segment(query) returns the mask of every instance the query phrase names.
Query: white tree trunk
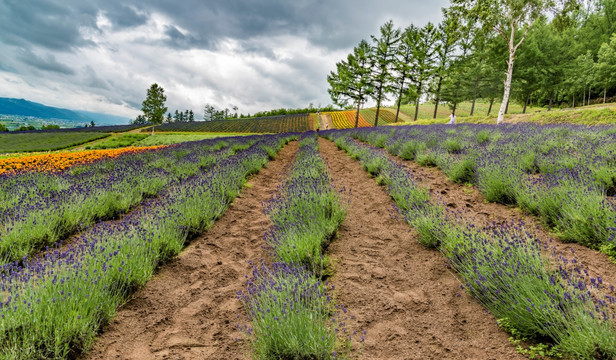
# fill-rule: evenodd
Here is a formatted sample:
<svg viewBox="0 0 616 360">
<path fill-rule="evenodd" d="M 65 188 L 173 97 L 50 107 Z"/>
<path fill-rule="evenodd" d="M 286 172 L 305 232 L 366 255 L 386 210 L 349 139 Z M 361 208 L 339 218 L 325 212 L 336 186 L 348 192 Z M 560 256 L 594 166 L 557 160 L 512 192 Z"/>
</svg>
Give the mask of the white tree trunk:
<svg viewBox="0 0 616 360">
<path fill-rule="evenodd" d="M 524 38 L 516 45 L 515 42 L 515 32 L 516 28 L 512 20 L 511 27 L 510 38 L 508 42 L 509 58 L 507 63 L 508 67 L 506 74 L 506 78 L 504 84 L 504 93 L 500 109 L 499 110 L 497 121 L 497 124 L 501 124 L 504 120 L 504 116 L 509 100 L 511 88 L 513 72 L 515 55 L 518 46 L 520 45 Z"/>
<path fill-rule="evenodd" d="M 506 74 L 506 78 L 504 84 L 504 93 L 500 109 L 498 115 L 497 124 L 501 124 L 504 120 L 504 116 L 509 99 L 511 90 L 512 78 L 514 65 L 515 49 L 510 47 L 509 53 L 508 68 Z"/>
</svg>

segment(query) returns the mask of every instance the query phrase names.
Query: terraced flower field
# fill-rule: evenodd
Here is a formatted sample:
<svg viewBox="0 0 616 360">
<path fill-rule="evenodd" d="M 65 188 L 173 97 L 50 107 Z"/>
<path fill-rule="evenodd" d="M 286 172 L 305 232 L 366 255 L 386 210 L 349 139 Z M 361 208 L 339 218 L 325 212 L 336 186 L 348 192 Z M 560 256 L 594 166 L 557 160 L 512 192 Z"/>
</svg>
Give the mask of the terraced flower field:
<svg viewBox="0 0 616 360">
<path fill-rule="evenodd" d="M 314 118 L 307 114 L 301 114 L 299 115 L 284 115 L 258 118 L 240 119 L 235 119 L 215 121 L 203 121 L 165 124 L 156 127 L 156 131 L 191 132 L 210 132 L 233 133 L 276 133 L 299 132 L 307 131 L 315 129 Z"/>
<path fill-rule="evenodd" d="M 336 112 L 332 112 L 324 113 L 330 115 L 334 124 L 335 128 L 340 129 L 355 128 L 356 112 L 354 111 L 338 111 Z M 371 127 L 370 123 L 366 121 L 360 112 L 358 123 L 358 127 Z"/>
<path fill-rule="evenodd" d="M 612 127 L 513 125 L 501 126 L 434 125 L 424 126 L 372 127 L 291 134 L 228 137 L 146 149 L 106 150 L 116 155 L 40 166 L 26 157 L 19 161 L 36 164 L 0 174 L 0 359 L 136 358 L 237 359 L 440 358 L 524 359 L 536 355 L 584 359 L 616 357 L 616 274 L 614 238 L 616 234 L 616 130 Z M 330 113 L 343 126 L 356 114 L 351 111 Z"/>
</svg>

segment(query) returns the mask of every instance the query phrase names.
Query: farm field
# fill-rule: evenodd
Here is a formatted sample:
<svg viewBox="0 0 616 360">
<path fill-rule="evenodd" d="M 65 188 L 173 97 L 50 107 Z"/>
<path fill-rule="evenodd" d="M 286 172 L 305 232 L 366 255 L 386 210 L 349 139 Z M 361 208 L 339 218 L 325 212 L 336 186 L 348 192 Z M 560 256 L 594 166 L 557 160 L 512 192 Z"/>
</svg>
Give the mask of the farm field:
<svg viewBox="0 0 616 360">
<path fill-rule="evenodd" d="M 0 354 L 7 358 L 125 358 L 137 350 L 142 358 L 226 359 L 252 357 L 262 359 L 301 356 L 305 358 L 473 358 L 522 359 L 535 349 L 572 358 L 593 358 L 598 353 L 616 357 L 616 333 L 614 319 L 615 249 L 612 244 L 616 225 L 615 127 L 516 124 L 499 126 L 477 125 L 444 125 L 379 127 L 272 135 L 216 138 L 160 147 L 115 149 L 117 156 L 54 169 L 33 167 L 0 174 L 0 251 L 3 297 L 0 325 Z"/>
<path fill-rule="evenodd" d="M 356 111 L 338 111 L 334 112 L 327 112 L 323 114 L 331 116 L 333 124 L 336 129 L 349 129 L 355 127 Z M 367 121 L 366 121 L 360 112 L 358 123 L 358 127 L 368 127 L 373 126 Z"/>
<path fill-rule="evenodd" d="M 82 144 L 109 136 L 108 134 L 104 134 L 91 132 L 41 132 L 0 134 L 0 153 L 17 152 L 32 152 L 56 150 L 62 149 Z"/>
<path fill-rule="evenodd" d="M 301 132 L 315 129 L 315 125 L 312 117 L 307 113 L 302 115 L 285 115 L 257 118 L 238 119 L 211 121 L 203 121 L 165 124 L 156 127 L 156 131 L 191 132 L 209 132 L 232 133 L 274 133 Z"/>
</svg>

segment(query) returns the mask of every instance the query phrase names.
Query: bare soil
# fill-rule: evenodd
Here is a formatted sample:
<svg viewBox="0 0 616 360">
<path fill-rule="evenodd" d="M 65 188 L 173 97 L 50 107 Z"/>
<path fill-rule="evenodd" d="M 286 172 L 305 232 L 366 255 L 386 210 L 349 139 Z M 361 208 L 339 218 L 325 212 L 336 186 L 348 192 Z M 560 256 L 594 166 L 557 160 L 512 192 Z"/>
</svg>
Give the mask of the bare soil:
<svg viewBox="0 0 616 360">
<path fill-rule="evenodd" d="M 497 326 L 495 318 L 487 312 L 469 295 L 461 289 L 459 280 L 445 267 L 445 259 L 438 251 L 426 249 L 417 240 L 418 234 L 403 220 L 393 216 L 392 201 L 387 193 L 363 170 L 358 162 L 353 160 L 329 141 L 320 138 L 320 150 L 328 165 L 331 176 L 336 186 L 350 189 L 351 195 L 347 218 L 340 227 L 338 237 L 330 246 L 328 251 L 336 264 L 336 271 L 331 280 L 336 286 L 337 303 L 346 306 L 355 317 L 354 331 L 367 331 L 361 359 L 524 359 L 508 341 L 508 335 Z"/>
<path fill-rule="evenodd" d="M 222 359 L 227 360 L 248 358 L 250 348 L 244 340 L 235 340 L 242 337 L 236 327 L 239 315 L 243 313 L 242 305 L 236 297 L 236 292 L 243 289 L 245 276 L 251 272 L 250 260 L 258 261 L 266 255 L 263 246 L 264 231 L 272 224 L 262 211 L 262 202 L 268 200 L 276 190 L 285 168 L 289 165 L 298 147 L 297 142 L 292 142 L 280 151 L 277 157 L 249 181 L 248 186 L 230 206 L 222 217 L 202 236 L 193 241 L 175 260 L 163 267 L 151 281 L 120 309 L 112 323 L 106 326 L 90 352 L 82 359 Z"/>
</svg>

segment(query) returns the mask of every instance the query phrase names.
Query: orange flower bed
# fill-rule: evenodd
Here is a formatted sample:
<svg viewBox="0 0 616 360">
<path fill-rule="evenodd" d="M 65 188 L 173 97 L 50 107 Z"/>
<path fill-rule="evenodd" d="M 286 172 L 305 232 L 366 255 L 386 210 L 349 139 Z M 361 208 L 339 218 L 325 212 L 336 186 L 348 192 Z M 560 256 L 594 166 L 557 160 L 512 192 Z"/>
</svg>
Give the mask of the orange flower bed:
<svg viewBox="0 0 616 360">
<path fill-rule="evenodd" d="M 91 150 L 76 152 L 70 152 L 43 154 L 0 159 L 0 175 L 9 172 L 34 171 L 47 171 L 51 172 L 63 170 L 74 165 L 89 163 L 105 158 L 114 158 L 126 153 L 135 153 L 163 148 L 167 146 L 151 146 L 147 147 L 133 147 L 103 150 Z"/>
</svg>

